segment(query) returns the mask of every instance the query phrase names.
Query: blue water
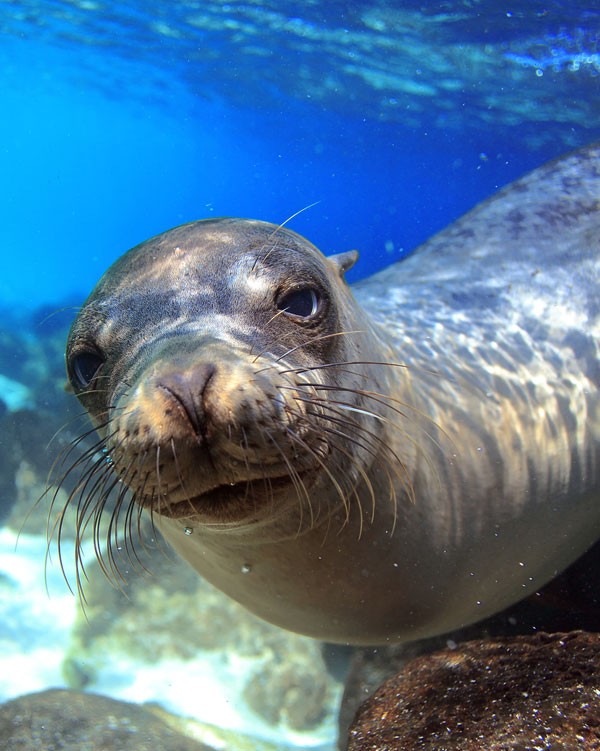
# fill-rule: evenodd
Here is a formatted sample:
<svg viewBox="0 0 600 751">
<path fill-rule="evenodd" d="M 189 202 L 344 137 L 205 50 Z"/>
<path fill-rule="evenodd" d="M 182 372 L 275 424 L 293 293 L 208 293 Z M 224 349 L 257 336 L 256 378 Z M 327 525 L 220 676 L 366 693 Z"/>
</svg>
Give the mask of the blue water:
<svg viewBox="0 0 600 751">
<path fill-rule="evenodd" d="M 0 307 L 33 307 L 81 300 L 112 260 L 135 243 L 179 223 L 210 216 L 237 215 L 280 222 L 309 204 L 318 203 L 290 223 L 328 253 L 358 247 L 362 259 L 352 278 L 365 275 L 399 257 L 500 186 L 547 159 L 600 137 L 600 12 L 574 3 L 438 2 L 426 6 L 413 2 L 144 2 L 111 3 L 89 0 L 23 2 L 0 2 L 0 151 L 1 241 L 4 261 L 0 284 Z"/>
</svg>

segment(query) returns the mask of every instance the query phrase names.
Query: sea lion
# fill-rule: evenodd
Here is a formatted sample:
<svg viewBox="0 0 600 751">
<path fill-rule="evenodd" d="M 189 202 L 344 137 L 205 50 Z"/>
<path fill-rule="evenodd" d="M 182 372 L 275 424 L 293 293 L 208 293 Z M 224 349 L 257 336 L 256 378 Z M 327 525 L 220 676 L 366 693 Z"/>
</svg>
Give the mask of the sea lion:
<svg viewBox="0 0 600 751">
<path fill-rule="evenodd" d="M 94 525 L 114 486 L 121 487 L 111 511 L 108 557 L 118 535 L 128 537 L 141 508 L 149 510 L 156 526 L 176 551 L 208 580 L 261 617 L 287 629 L 334 642 L 375 644 L 436 635 L 481 619 L 532 593 L 586 550 L 600 534 L 600 376 L 598 335 L 600 326 L 600 148 L 597 144 L 540 168 L 492 197 L 405 259 L 349 289 L 343 275 L 358 255 L 351 251 L 326 258 L 306 240 L 285 227 L 237 218 L 199 221 L 170 230 L 131 249 L 105 273 L 75 319 L 67 343 L 67 370 L 72 387 L 94 423 L 105 457 L 90 452 L 79 490 L 79 526 Z"/>
</svg>

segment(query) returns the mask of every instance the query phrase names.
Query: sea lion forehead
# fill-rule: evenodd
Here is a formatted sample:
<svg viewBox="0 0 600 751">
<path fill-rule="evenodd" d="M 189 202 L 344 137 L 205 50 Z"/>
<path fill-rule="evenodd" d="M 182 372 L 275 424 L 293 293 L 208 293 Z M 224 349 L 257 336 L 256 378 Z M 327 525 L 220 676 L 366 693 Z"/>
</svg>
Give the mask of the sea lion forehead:
<svg viewBox="0 0 600 751">
<path fill-rule="evenodd" d="M 88 298 L 72 329 L 72 338 L 76 338 L 79 331 L 112 331 L 116 320 L 121 331 L 130 328 L 134 331 L 154 322 L 167 319 L 178 325 L 202 314 L 213 316 L 225 310 L 229 316 L 241 310 L 249 310 L 247 303 L 251 301 L 262 306 L 260 300 L 271 300 L 281 284 L 296 286 L 310 279 L 324 288 L 328 287 L 327 259 L 315 246 L 293 231 L 263 221 L 227 218 L 199 221 L 182 225 L 152 238 L 129 250 L 108 269 Z"/>
<path fill-rule="evenodd" d="M 131 249 L 115 262 L 98 284 L 95 293 L 100 294 L 110 291 L 111 296 L 132 291 L 132 278 L 138 291 L 145 287 L 155 288 L 158 279 L 163 287 L 170 282 L 179 287 L 183 284 L 199 283 L 210 277 L 212 282 L 244 267 L 272 267 L 283 264 L 293 267 L 300 267 L 307 263 L 311 266 L 322 264 L 324 257 L 318 249 L 295 232 L 270 223 L 253 220 L 224 218 L 198 221 L 177 227 L 154 237 Z"/>
</svg>

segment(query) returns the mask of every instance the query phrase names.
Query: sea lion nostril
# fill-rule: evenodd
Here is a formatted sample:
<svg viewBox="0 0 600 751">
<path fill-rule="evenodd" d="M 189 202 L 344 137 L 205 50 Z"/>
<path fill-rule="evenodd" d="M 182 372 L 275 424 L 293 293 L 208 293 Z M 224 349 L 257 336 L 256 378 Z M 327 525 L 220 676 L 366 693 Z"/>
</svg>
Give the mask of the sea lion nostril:
<svg viewBox="0 0 600 751">
<path fill-rule="evenodd" d="M 161 377 L 157 385 L 159 389 L 168 393 L 169 397 L 183 409 L 190 424 L 196 434 L 200 436 L 205 432 L 206 418 L 204 398 L 207 385 L 216 372 L 216 366 L 212 363 L 200 363 L 190 371 L 170 373 Z"/>
</svg>

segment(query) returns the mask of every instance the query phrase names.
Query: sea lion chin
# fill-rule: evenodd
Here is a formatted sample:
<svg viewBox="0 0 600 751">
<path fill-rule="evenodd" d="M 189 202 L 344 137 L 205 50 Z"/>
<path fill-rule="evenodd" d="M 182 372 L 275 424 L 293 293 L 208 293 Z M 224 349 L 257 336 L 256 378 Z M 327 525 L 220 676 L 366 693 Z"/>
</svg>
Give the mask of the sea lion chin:
<svg viewBox="0 0 600 751">
<path fill-rule="evenodd" d="M 285 228 L 252 220 L 224 219 L 189 223 L 146 241 L 121 257 L 103 276 L 76 318 L 67 343 L 67 372 L 74 391 L 91 418 L 100 440 L 75 466 L 84 468 L 77 495 L 79 527 L 94 526 L 112 494 L 110 536 L 122 518 L 126 538 L 143 509 L 177 552 L 212 583 L 262 617 L 285 628 L 330 641 L 373 644 L 432 636 L 482 619 L 535 591 L 582 553 L 600 534 L 600 415 L 599 376 L 600 152 L 595 145 L 534 171 L 471 212 L 409 257 L 350 289 L 343 276 L 358 256 L 353 252 L 326 257 L 305 239 Z"/>
</svg>

